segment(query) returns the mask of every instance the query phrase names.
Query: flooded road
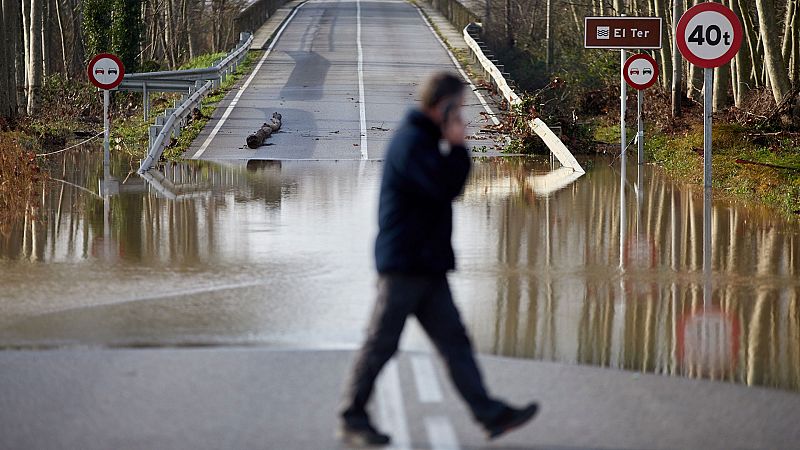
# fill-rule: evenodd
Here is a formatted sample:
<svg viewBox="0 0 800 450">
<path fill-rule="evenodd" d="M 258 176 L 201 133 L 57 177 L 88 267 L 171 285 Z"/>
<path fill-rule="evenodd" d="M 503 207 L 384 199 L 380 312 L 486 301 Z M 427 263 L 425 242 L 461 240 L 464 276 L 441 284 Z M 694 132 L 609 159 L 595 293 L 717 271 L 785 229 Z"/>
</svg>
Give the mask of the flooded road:
<svg viewBox="0 0 800 450">
<path fill-rule="evenodd" d="M 147 183 L 133 174 L 106 201 L 97 195 L 102 167 L 95 154 L 69 154 L 42 193 L 42 207 L 28 210 L 25 220 L 4 226 L 0 244 L 0 344 L 6 348 L 63 346 L 261 345 L 324 348 L 358 345 L 374 294 L 373 246 L 381 162 L 268 162 L 167 165 Z M 679 376 L 703 377 L 800 391 L 800 227 L 759 209 L 718 201 L 705 210 L 702 188 L 677 185 L 651 166 L 629 166 L 624 195 L 620 193 L 620 173 L 605 158 L 587 161 L 587 174 L 576 180 L 566 172 L 553 172 L 545 159 L 491 159 L 476 161 L 468 187 L 455 207 L 455 246 L 460 270 L 451 275 L 453 290 L 477 347 L 484 353 L 630 369 Z M 405 338 L 404 348 L 427 348 L 427 342 L 415 326 Z M 128 173 L 129 161 L 119 161 L 114 174 Z"/>
</svg>

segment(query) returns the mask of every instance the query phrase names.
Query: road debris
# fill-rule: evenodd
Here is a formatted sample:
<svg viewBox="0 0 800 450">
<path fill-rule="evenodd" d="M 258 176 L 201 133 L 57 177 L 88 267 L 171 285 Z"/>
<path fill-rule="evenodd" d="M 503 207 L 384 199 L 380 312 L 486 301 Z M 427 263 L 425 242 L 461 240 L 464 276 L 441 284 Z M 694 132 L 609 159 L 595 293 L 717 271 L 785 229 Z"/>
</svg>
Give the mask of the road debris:
<svg viewBox="0 0 800 450">
<path fill-rule="evenodd" d="M 273 133 L 279 130 L 282 124 L 282 115 L 276 112 L 273 113 L 271 121 L 263 124 L 261 128 L 254 133 L 248 136 L 246 140 L 248 147 L 255 149 L 263 145 L 265 140 Z"/>
</svg>

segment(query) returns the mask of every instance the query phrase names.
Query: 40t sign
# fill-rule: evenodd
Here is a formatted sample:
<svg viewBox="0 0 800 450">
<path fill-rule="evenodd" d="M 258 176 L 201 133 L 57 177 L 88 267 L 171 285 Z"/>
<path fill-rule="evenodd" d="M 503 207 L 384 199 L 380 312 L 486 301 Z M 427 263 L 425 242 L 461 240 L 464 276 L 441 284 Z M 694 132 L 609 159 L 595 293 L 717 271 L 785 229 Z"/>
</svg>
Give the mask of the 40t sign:
<svg viewBox="0 0 800 450">
<path fill-rule="evenodd" d="M 739 50 L 742 39 L 742 28 L 738 17 L 728 8 L 718 3 L 709 2 L 699 4 L 689 9 L 681 17 L 677 26 L 676 36 L 678 47 L 683 56 L 691 63 L 702 68 L 713 68 L 721 66 L 730 61 Z"/>
</svg>

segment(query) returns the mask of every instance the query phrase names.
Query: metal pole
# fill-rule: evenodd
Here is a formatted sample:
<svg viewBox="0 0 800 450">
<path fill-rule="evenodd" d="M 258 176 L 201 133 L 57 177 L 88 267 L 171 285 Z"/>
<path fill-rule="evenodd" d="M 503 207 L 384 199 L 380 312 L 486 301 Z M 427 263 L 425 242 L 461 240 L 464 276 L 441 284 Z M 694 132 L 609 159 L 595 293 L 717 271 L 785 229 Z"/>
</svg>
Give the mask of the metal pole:
<svg viewBox="0 0 800 450">
<path fill-rule="evenodd" d="M 703 237 L 703 277 L 704 281 L 703 290 L 703 302 L 706 309 L 711 306 L 711 302 L 713 290 L 711 273 L 712 255 L 711 241 L 712 201 L 712 191 L 710 187 L 704 187 L 704 198 Z"/>
<path fill-rule="evenodd" d="M 712 117 L 713 109 L 712 105 L 713 97 L 713 69 L 705 67 L 704 72 L 704 161 L 704 187 L 710 188 L 712 184 L 712 167 L 711 163 L 712 145 Z"/>
<path fill-rule="evenodd" d="M 637 90 L 637 112 L 638 130 L 637 134 L 638 154 L 638 164 L 641 165 L 645 163 L 643 136 L 644 138 L 644 129 L 642 113 L 644 90 Z"/>
<path fill-rule="evenodd" d="M 143 82 L 143 108 L 144 120 L 147 121 L 149 117 L 149 93 L 146 82 Z"/>
<path fill-rule="evenodd" d="M 624 252 L 627 230 L 627 221 L 625 185 L 626 177 L 626 167 L 623 165 L 621 169 L 620 182 L 620 186 L 621 190 L 620 195 L 620 212 L 619 251 L 619 263 L 620 269 L 624 272 L 625 269 Z"/>
<path fill-rule="evenodd" d="M 624 249 L 627 223 L 626 218 L 626 197 L 625 193 L 627 160 L 626 155 L 626 111 L 627 97 L 626 84 L 623 74 L 623 70 L 626 58 L 626 51 L 621 49 L 620 82 L 620 117 L 621 151 L 620 158 L 621 164 L 620 173 L 620 235 L 619 250 L 620 268 L 624 273 Z M 621 280 L 621 288 L 624 290 Z"/>
<path fill-rule="evenodd" d="M 110 101 L 110 90 L 104 90 L 104 158 L 103 162 L 104 176 L 104 182 L 107 183 L 110 178 Z"/>
<path fill-rule="evenodd" d="M 626 163 L 626 143 L 627 138 L 626 133 L 626 112 L 627 96 L 626 83 L 623 74 L 623 70 L 626 58 L 626 51 L 621 49 L 620 82 L 620 117 L 621 149 L 621 155 L 620 155 L 622 167 L 625 167 Z"/>
</svg>

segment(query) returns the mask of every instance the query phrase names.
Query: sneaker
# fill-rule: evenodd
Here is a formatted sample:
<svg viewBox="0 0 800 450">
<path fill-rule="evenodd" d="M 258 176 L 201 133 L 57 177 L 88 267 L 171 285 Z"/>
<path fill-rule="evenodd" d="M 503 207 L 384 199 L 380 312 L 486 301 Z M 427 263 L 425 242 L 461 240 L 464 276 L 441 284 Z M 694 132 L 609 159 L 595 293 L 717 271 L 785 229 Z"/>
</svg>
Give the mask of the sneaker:
<svg viewBox="0 0 800 450">
<path fill-rule="evenodd" d="M 377 431 L 372 425 L 353 426 L 342 423 L 337 432 L 337 436 L 340 440 L 348 445 L 360 447 L 369 446 L 382 446 L 389 445 L 391 441 L 390 436 Z"/>
<path fill-rule="evenodd" d="M 539 409 L 537 403 L 531 403 L 525 407 L 520 409 L 507 406 L 505 410 L 499 414 L 497 418 L 485 427 L 488 439 L 494 439 L 526 423 L 535 416 Z"/>
</svg>

